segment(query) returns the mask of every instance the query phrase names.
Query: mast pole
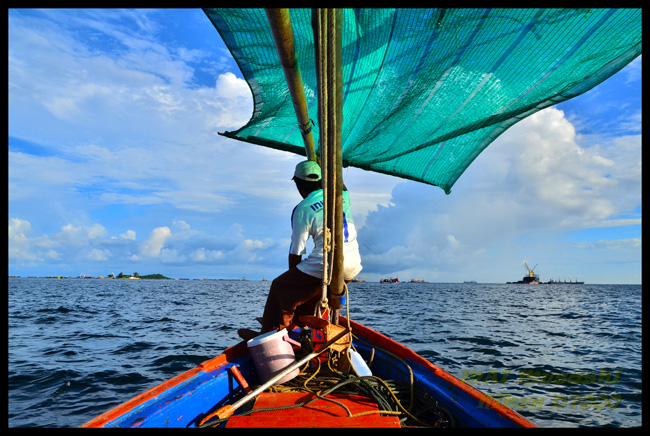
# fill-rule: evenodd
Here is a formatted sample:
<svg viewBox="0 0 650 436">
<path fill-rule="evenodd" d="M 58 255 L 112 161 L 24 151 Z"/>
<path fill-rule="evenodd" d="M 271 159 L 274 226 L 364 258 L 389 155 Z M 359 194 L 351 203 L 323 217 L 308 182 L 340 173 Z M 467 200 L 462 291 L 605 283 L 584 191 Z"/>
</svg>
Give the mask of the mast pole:
<svg viewBox="0 0 650 436">
<path fill-rule="evenodd" d="M 303 83 L 298 61 L 297 55 L 295 51 L 295 44 L 289 9 L 265 8 L 266 15 L 271 28 L 275 44 L 292 100 L 305 146 L 306 155 L 308 160 L 313 161 L 317 161 L 314 142 L 310 124 L 311 122 L 308 112 Z"/>
<path fill-rule="evenodd" d="M 323 295 L 320 302 L 329 301 L 331 307 L 336 310 L 341 306 L 336 296 L 341 296 L 344 288 L 343 265 L 343 231 L 342 192 L 343 183 L 342 176 L 342 74 L 342 11 L 338 9 L 313 9 L 312 20 L 316 53 L 319 111 L 321 166 L 323 176 L 325 235 Z M 329 294 L 326 292 L 329 284 Z"/>
<path fill-rule="evenodd" d="M 334 260 L 332 282 L 330 288 L 332 296 L 342 294 L 344 286 L 343 265 L 343 213 L 342 190 L 343 186 L 342 159 L 343 90 L 342 69 L 342 9 L 333 9 L 334 29 L 333 53 L 335 61 L 333 66 L 334 78 L 335 105 L 333 109 L 335 121 L 333 151 L 333 160 L 332 164 L 335 169 L 334 180 L 335 210 Z M 331 303 L 332 307 L 338 303 L 338 299 Z"/>
<path fill-rule="evenodd" d="M 342 77 L 342 11 L 338 9 L 320 9 L 314 8 L 312 12 L 317 71 L 318 113 L 320 129 L 320 155 L 324 195 L 324 229 L 325 233 L 323 291 L 321 302 L 326 306 L 329 302 L 333 309 L 337 309 L 341 306 L 336 296 L 342 295 L 344 287 L 343 266 L 342 155 L 342 103 L 343 88 Z M 316 154 L 301 74 L 297 57 L 289 9 L 266 8 L 266 13 L 272 32 L 275 45 L 283 70 L 304 140 L 307 158 L 313 161 L 318 161 Z M 328 286 L 330 301 L 328 301 Z"/>
</svg>

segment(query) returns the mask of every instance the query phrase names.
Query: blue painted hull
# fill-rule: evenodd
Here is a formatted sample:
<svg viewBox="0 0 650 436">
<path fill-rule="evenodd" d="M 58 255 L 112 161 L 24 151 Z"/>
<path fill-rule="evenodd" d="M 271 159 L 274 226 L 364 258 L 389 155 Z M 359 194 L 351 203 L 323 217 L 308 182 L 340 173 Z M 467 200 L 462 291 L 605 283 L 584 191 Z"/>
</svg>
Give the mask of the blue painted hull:
<svg viewBox="0 0 650 436">
<path fill-rule="evenodd" d="M 241 395 L 242 389 L 229 368 L 235 366 L 251 386 L 259 383 L 255 368 L 245 343 L 243 342 L 228 349 L 222 354 L 148 391 L 84 424 L 85 427 L 197 427 L 204 418 L 223 406 L 231 404 Z M 427 361 L 409 349 L 374 331 L 351 321 L 352 333 L 357 337 L 353 342 L 356 349 L 370 364 L 373 375 L 384 379 L 399 382 L 410 382 L 412 372 L 415 385 L 436 399 L 453 417 L 453 425 L 460 427 L 534 427 L 535 425 L 520 415 Z M 301 413 L 299 408 L 287 410 L 287 416 Z"/>
</svg>

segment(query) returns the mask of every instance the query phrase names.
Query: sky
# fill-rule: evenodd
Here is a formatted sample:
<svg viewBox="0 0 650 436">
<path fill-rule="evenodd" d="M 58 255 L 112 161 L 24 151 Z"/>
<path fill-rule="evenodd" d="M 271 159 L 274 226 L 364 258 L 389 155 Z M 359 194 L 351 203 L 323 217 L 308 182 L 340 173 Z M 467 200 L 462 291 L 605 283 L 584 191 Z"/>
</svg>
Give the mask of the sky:
<svg viewBox="0 0 650 436">
<path fill-rule="evenodd" d="M 301 199 L 290 179 L 301 156 L 235 141 L 217 134 L 244 126 L 252 114 L 252 99 L 249 88 L 214 27 L 200 9 L 125 10 L 109 9 L 8 9 L 8 271 L 11 276 L 105 276 L 112 274 L 160 274 L 174 278 L 272 279 L 287 269 L 291 210 Z M 344 180 L 351 193 L 352 213 L 358 232 L 363 269 L 359 277 L 369 282 L 396 275 L 402 282 L 415 278 L 433 282 L 462 282 L 503 283 L 522 279 L 528 264 L 543 281 L 564 279 L 607 284 L 641 284 L 641 56 L 622 70 L 583 95 L 530 116 L 505 132 L 476 159 L 447 195 L 440 188 L 352 168 L 344 169 Z"/>
</svg>

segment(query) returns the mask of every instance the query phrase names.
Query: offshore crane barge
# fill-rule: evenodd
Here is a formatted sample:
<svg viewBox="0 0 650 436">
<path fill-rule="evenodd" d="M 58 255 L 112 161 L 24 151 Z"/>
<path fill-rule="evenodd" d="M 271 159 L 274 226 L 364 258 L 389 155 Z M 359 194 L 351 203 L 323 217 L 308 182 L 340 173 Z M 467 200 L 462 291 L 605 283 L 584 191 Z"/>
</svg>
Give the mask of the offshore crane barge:
<svg viewBox="0 0 650 436">
<path fill-rule="evenodd" d="M 584 284 L 584 281 L 567 281 L 552 280 L 552 279 L 548 282 L 541 282 L 538 275 L 534 273 L 534 269 L 538 266 L 537 265 L 532 269 L 529 268 L 526 262 L 524 262 L 524 265 L 529 274 L 525 276 L 520 281 L 514 282 L 506 282 L 506 284 Z"/>
<path fill-rule="evenodd" d="M 519 281 L 515 282 L 505 282 L 508 284 L 538 284 L 540 283 L 539 276 L 535 274 L 534 275 L 534 270 L 537 266 L 537 265 L 532 269 L 529 268 L 526 262 L 524 262 L 524 265 L 528 272 L 528 275 L 523 277 L 523 279 Z"/>
</svg>

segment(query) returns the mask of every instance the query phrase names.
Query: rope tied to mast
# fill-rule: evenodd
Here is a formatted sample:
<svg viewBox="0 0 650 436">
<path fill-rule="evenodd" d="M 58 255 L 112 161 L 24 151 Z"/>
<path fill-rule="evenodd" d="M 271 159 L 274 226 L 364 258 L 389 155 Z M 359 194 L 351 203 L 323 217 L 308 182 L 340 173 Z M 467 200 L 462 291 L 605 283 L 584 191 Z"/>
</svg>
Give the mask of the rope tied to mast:
<svg viewBox="0 0 650 436">
<path fill-rule="evenodd" d="M 343 276 L 342 199 L 341 195 L 342 181 L 340 172 L 341 162 L 342 93 L 341 70 L 342 66 L 341 35 L 342 11 L 335 9 L 312 9 L 312 24 L 314 33 L 319 109 L 321 168 L 323 183 L 324 213 L 324 253 L 321 307 L 326 307 L 329 302 L 333 309 L 341 308 L 337 297 L 343 296 Z"/>
<path fill-rule="evenodd" d="M 312 129 L 312 125 L 314 125 L 314 124 L 313 120 L 309 119 L 305 124 L 299 122 L 297 123 L 301 132 L 303 136 L 308 134 L 311 133 Z"/>
</svg>

